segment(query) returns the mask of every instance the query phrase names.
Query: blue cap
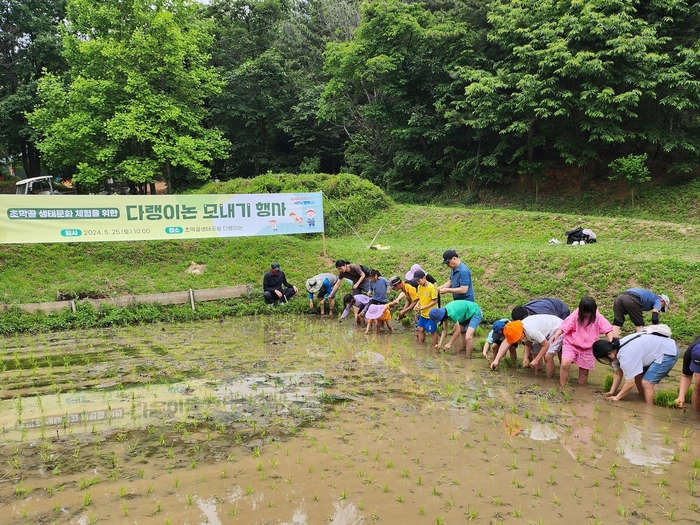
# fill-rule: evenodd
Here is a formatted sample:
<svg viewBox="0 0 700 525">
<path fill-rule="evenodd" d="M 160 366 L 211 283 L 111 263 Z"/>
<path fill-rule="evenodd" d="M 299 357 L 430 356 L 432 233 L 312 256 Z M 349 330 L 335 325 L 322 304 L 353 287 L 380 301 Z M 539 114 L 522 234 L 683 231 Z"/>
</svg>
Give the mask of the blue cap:
<svg viewBox="0 0 700 525">
<path fill-rule="evenodd" d="M 492 329 L 493 329 L 494 334 L 498 334 L 498 335 L 502 336 L 505 325 L 508 321 L 501 320 L 497 320 L 499 321 L 494 322 Z"/>
<path fill-rule="evenodd" d="M 429 317 L 433 322 L 437 324 L 441 322 L 442 322 L 446 315 L 446 309 L 444 308 L 432 308 L 429 313 Z"/>
<path fill-rule="evenodd" d="M 696 373 L 700 373 L 700 344 L 696 344 L 691 350 L 691 361 L 689 367 L 692 372 Z"/>
</svg>

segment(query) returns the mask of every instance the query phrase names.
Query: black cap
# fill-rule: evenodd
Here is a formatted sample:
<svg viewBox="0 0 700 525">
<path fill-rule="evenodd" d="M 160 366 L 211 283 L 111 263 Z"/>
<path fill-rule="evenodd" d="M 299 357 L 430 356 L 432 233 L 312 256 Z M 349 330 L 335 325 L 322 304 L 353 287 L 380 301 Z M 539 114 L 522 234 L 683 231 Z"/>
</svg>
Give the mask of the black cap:
<svg viewBox="0 0 700 525">
<path fill-rule="evenodd" d="M 271 269 L 278 270 L 280 269 L 280 264 L 276 262 L 273 262 L 271 265 Z"/>
<path fill-rule="evenodd" d="M 414 273 L 414 279 L 421 279 L 425 277 L 426 277 L 426 273 L 424 271 L 420 270 L 416 270 Z"/>
<path fill-rule="evenodd" d="M 451 259 L 458 256 L 457 252 L 454 250 L 446 250 L 443 254 L 443 264 L 447 264 Z"/>
</svg>

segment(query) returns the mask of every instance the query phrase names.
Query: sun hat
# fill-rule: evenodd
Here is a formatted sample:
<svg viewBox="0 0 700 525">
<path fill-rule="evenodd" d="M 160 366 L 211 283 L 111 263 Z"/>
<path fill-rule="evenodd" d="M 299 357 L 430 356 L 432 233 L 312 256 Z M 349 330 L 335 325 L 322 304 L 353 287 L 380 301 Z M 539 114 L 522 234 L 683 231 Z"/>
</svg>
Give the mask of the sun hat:
<svg viewBox="0 0 700 525">
<path fill-rule="evenodd" d="M 322 279 L 317 279 L 315 276 L 306 280 L 306 288 L 309 293 L 316 293 L 320 290 L 323 285 Z"/>
<path fill-rule="evenodd" d="M 389 284 L 392 288 L 397 286 L 401 284 L 401 278 L 397 276 L 391 276 L 389 280 Z"/>
<path fill-rule="evenodd" d="M 659 297 L 665 302 L 665 306 L 662 309 L 663 313 L 664 311 L 665 313 L 670 305 L 670 300 L 667 294 L 661 294 Z"/>
<path fill-rule="evenodd" d="M 458 256 L 457 252 L 455 250 L 449 249 L 451 250 L 446 250 L 443 254 L 443 263 L 441 264 L 446 264 L 453 258 Z"/>
<path fill-rule="evenodd" d="M 405 276 L 406 280 L 413 280 L 414 278 L 414 273 L 419 270 L 423 271 L 422 267 L 418 264 L 413 264 L 415 265 L 412 265 L 409 271 L 410 272 L 407 272 Z"/>
<path fill-rule="evenodd" d="M 279 270 L 280 268 L 280 264 L 277 262 L 272 262 L 271 265 L 271 269 L 275 270 Z"/>
<path fill-rule="evenodd" d="M 515 321 L 511 321 L 505 324 L 503 331 L 506 341 L 510 344 L 518 343 L 521 339 L 524 331 L 522 321 L 517 320 Z"/>
<path fill-rule="evenodd" d="M 422 270 L 416 270 L 414 273 L 414 279 L 418 280 L 426 277 L 426 273 Z"/>
<path fill-rule="evenodd" d="M 374 320 L 380 318 L 383 314 L 387 306 L 383 304 L 374 304 L 369 306 L 367 311 L 364 317 L 369 320 Z"/>
<path fill-rule="evenodd" d="M 691 351 L 691 360 L 689 368 L 692 372 L 696 373 L 700 373 L 700 344 L 696 344 Z"/>
<path fill-rule="evenodd" d="M 432 308 L 429 313 L 429 317 L 434 323 L 438 324 L 443 321 L 447 313 L 445 308 Z"/>
</svg>

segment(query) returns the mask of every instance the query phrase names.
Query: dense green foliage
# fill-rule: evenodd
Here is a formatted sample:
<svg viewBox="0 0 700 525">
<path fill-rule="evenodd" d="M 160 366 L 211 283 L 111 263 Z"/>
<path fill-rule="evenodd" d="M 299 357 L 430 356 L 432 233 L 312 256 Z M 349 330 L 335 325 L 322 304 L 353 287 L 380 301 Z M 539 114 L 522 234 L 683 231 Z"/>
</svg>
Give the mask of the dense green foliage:
<svg viewBox="0 0 700 525">
<path fill-rule="evenodd" d="M 37 103 L 37 82 L 46 71 L 59 74 L 67 68 L 61 53 L 62 48 L 58 25 L 65 16 L 65 0 L 0 0 L 0 157 L 6 161 L 18 156 L 15 170 L 21 166 L 28 177 L 40 176 L 40 156 L 32 137 L 33 133 L 24 114 L 31 111 Z"/>
<path fill-rule="evenodd" d="M 700 59 L 700 3 L 696 0 L 662 0 L 644 3 L 634 0 L 450 0 L 419 3 L 396 0 L 288 0 L 214 0 L 206 5 L 187 0 L 86 2 L 82 0 L 43 3 L 2 0 L 5 11 L 0 39 L 3 81 L 0 85 L 0 157 L 24 160 L 29 174 L 38 172 L 37 141 L 50 167 L 90 184 L 108 176 L 140 182 L 170 177 L 176 188 L 194 187 L 212 171 L 220 179 L 255 176 L 269 171 L 299 173 L 351 171 L 391 191 L 436 193 L 443 188 L 458 188 L 473 194 L 478 187 L 523 175 L 531 177 L 539 201 L 539 188 L 556 167 L 571 165 L 580 174 L 606 181 L 613 160 L 648 155 L 647 166 L 656 180 L 669 170 L 690 171 L 700 162 Z M 30 113 L 33 130 L 27 127 L 25 113 Z"/>
<path fill-rule="evenodd" d="M 211 23 L 198 17 L 196 8 L 183 0 L 171 0 L 156 4 L 140 0 L 95 2 L 80 0 L 69 0 L 64 35 L 64 55 L 71 68 L 68 83 L 56 75 L 48 74 L 39 82 L 40 105 L 29 116 L 30 122 L 40 133 L 38 145 L 48 163 L 57 168 L 76 167 L 75 182 L 93 190 L 106 178 L 118 174 L 119 178 L 136 183 L 152 182 L 157 177 L 171 182 L 171 170 L 178 169 L 187 174 L 186 179 L 207 179 L 211 161 L 224 155 L 226 144 L 217 130 L 207 128 L 203 125 L 206 115 L 204 100 L 219 91 L 220 85 L 212 67 L 208 65 Z"/>
</svg>

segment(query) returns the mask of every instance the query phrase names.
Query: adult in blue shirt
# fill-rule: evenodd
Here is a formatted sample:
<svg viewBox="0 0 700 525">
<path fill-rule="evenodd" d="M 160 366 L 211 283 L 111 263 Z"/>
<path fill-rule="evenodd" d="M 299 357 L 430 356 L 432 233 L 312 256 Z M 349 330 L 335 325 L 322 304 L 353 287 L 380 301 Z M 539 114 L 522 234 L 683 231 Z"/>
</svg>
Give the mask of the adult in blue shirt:
<svg viewBox="0 0 700 525">
<path fill-rule="evenodd" d="M 451 269 L 450 278 L 445 284 L 438 288 L 440 294 L 451 293 L 454 300 L 467 300 L 475 303 L 475 297 L 473 289 L 471 273 L 469 269 L 460 259 L 455 250 L 446 250 L 443 254 L 443 264 L 446 264 Z"/>
<path fill-rule="evenodd" d="M 626 314 L 635 325 L 636 331 L 640 331 L 644 326 L 643 312 L 648 311 L 652 311 L 652 324 L 659 324 L 659 312 L 666 312 L 670 304 L 669 296 L 662 294 L 658 295 L 648 290 L 639 288 L 631 288 L 616 297 L 613 307 L 614 316 L 612 338 L 619 337 L 621 329 L 624 323 L 624 318 Z"/>
<path fill-rule="evenodd" d="M 530 301 L 523 306 L 517 306 L 513 308 L 511 316 L 513 320 L 522 320 L 531 315 L 545 314 L 552 315 L 564 320 L 570 315 L 570 309 L 564 302 L 556 298 L 541 298 Z"/>
</svg>

